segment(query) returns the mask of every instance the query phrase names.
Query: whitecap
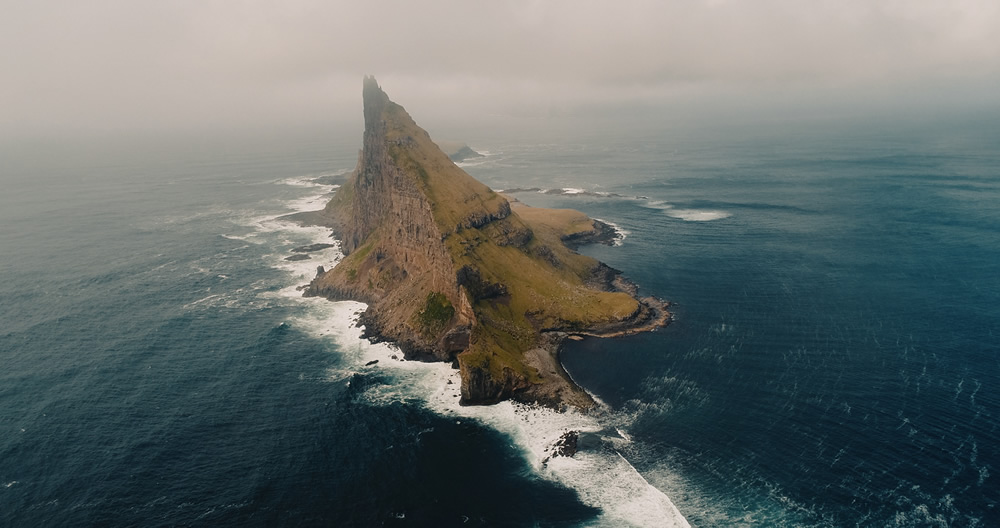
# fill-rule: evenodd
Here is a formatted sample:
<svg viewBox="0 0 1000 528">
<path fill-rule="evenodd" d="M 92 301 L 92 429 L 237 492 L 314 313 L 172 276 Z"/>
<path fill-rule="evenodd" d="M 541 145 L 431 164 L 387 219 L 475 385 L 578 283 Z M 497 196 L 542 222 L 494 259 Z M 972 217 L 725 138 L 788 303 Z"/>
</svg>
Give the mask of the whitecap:
<svg viewBox="0 0 1000 528">
<path fill-rule="evenodd" d="M 461 168 L 472 167 L 480 166 L 494 160 L 489 160 L 481 158 L 469 158 L 471 159 L 455 162 L 455 165 Z"/>
<path fill-rule="evenodd" d="M 469 158 L 455 162 L 455 165 L 462 168 L 471 167 L 475 167 L 488 164 L 493 166 L 505 158 L 500 157 L 499 159 L 496 155 L 501 153 L 494 153 L 488 150 L 482 150 L 477 152 L 482 156 Z"/>
<path fill-rule="evenodd" d="M 678 209 L 674 205 L 662 200 L 650 200 L 641 205 L 647 208 L 661 210 L 665 212 L 668 216 L 686 221 L 711 221 L 729 217 L 731 214 L 725 211 L 717 210 L 685 209 Z"/>
<path fill-rule="evenodd" d="M 675 209 L 671 208 L 666 211 L 666 215 L 686 221 L 711 221 L 726 218 L 732 215 L 728 212 L 716 210 Z"/>
<path fill-rule="evenodd" d="M 613 222 L 598 218 L 594 219 L 605 224 L 611 227 L 615 232 L 615 237 L 612 244 L 615 246 L 621 246 L 624 240 L 631 232 L 623 228 L 619 225 Z"/>
<path fill-rule="evenodd" d="M 183 305 L 183 309 L 190 309 L 196 306 L 203 304 L 208 303 L 221 297 L 223 294 L 212 294 L 192 302 Z"/>
<path fill-rule="evenodd" d="M 306 212 L 322 210 L 330 199 L 331 197 L 329 192 L 324 194 L 314 195 L 286 201 L 284 204 L 295 212 Z"/>
<path fill-rule="evenodd" d="M 281 179 L 276 181 L 275 183 L 297 187 L 329 187 L 329 184 L 315 182 L 315 180 L 321 178 L 326 178 L 342 176 L 350 172 L 353 169 L 336 169 L 338 170 L 327 171 Z"/>
<path fill-rule="evenodd" d="M 298 176 L 300 177 L 295 177 L 278 180 L 276 183 L 292 186 L 301 187 L 318 187 L 322 185 L 312 181 L 314 177 L 304 176 Z"/>
<path fill-rule="evenodd" d="M 602 526 L 674 527 L 681 528 L 690 528 L 690 525 L 673 503 L 665 494 L 652 485 L 619 453 L 616 457 L 579 453 L 573 459 L 559 458 L 554 465 L 563 465 L 562 471 L 568 474 L 581 473 L 576 479 L 588 482 L 586 486 L 575 486 L 584 502 L 599 506 L 603 509 L 595 524 Z M 578 466 L 570 469 L 571 464 Z"/>
<path fill-rule="evenodd" d="M 662 210 L 666 210 L 673 209 L 674 206 L 662 200 L 653 200 L 641 205 L 644 207 L 654 209 Z"/>
</svg>

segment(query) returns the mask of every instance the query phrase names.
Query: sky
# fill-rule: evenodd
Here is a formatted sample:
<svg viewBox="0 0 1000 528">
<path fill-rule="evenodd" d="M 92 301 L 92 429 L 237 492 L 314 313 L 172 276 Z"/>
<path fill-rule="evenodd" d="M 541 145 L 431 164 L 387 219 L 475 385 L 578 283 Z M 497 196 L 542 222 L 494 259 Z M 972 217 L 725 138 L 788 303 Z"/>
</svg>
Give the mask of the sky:
<svg viewBox="0 0 1000 528">
<path fill-rule="evenodd" d="M 0 136 L 126 132 L 167 130 L 286 127 L 334 122 L 359 122 L 362 76 L 373 73 L 388 94 L 415 115 L 442 119 L 499 116 L 531 119 L 602 112 L 682 109 L 689 115 L 737 112 L 834 113 L 894 109 L 903 112 L 931 109 L 1000 109 L 1000 3 L 996 0 L 753 0 L 483 1 L 179 0 L 0 0 Z"/>
</svg>

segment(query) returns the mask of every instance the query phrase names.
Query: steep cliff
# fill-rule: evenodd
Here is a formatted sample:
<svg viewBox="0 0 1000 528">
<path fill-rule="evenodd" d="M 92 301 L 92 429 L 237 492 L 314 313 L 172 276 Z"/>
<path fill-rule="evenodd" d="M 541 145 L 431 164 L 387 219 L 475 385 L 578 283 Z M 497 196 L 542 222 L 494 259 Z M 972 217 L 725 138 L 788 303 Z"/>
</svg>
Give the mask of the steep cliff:
<svg viewBox="0 0 1000 528">
<path fill-rule="evenodd" d="M 592 335 L 608 335 L 647 329 L 667 323 L 665 304 L 654 299 L 636 300 L 633 289 L 613 270 L 566 247 L 562 240 L 578 239 L 602 232 L 596 222 L 575 211 L 511 207 L 511 201 L 469 176 L 449 159 L 399 105 L 391 101 L 372 77 L 366 77 L 363 90 L 365 131 L 356 169 L 323 211 L 347 255 L 335 268 L 317 275 L 305 294 L 362 300 L 370 305 L 363 317 L 370 336 L 393 340 L 411 358 L 454 361 L 461 370 L 464 403 L 489 403 L 508 398 L 557 406 L 565 404 L 586 407 L 593 403 L 587 394 L 569 381 L 554 355 L 565 332 Z"/>
</svg>

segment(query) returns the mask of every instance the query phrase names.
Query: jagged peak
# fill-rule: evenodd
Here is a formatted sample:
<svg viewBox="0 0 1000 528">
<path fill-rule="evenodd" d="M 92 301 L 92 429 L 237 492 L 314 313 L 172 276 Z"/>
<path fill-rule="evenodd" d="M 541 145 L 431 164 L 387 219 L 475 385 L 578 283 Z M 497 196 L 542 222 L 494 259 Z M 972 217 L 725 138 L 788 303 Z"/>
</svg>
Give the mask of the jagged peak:
<svg viewBox="0 0 1000 528">
<path fill-rule="evenodd" d="M 386 167 L 395 167 L 425 194 L 431 205 L 430 209 L 442 235 L 470 227 L 481 228 L 493 221 L 502 220 L 510 216 L 510 209 L 506 199 L 470 176 L 454 164 L 446 154 L 431 139 L 428 133 L 417 124 L 403 107 L 392 101 L 373 76 L 365 76 L 363 91 L 365 122 L 364 141 L 356 176 L 367 185 L 391 173 L 386 171 Z M 357 214 L 371 215 L 370 221 L 361 221 L 357 218 L 348 221 L 348 225 L 361 226 L 358 232 L 367 235 L 374 226 L 376 213 L 371 210 L 372 196 L 357 195 Z M 530 230 L 523 226 L 511 224 L 504 229 L 505 234 L 518 233 L 511 240 L 530 239 Z"/>
<path fill-rule="evenodd" d="M 594 402 L 562 372 L 555 355 L 559 339 L 546 333 L 551 330 L 587 331 L 599 336 L 665 325 L 668 315 L 658 304 L 643 304 L 619 286 L 613 273 L 603 271 L 597 262 L 566 247 L 563 237 L 581 230 L 578 224 L 594 223 L 580 213 L 539 210 L 521 216 L 506 199 L 459 168 L 401 106 L 391 101 L 372 76 L 365 76 L 363 89 L 365 128 L 362 148 L 353 178 L 339 190 L 326 209 L 339 224 L 345 256 L 334 269 L 320 273 L 307 290 L 310 294 L 361 299 L 369 304 L 364 325 L 375 334 L 396 340 L 409 357 L 429 357 L 458 362 L 462 378 L 462 396 L 465 403 L 483 403 L 505 398 L 589 407 Z"/>
<path fill-rule="evenodd" d="M 366 130 L 373 130 L 380 121 L 382 113 L 385 107 L 390 101 L 386 93 L 382 90 L 374 76 L 370 75 L 365 75 L 363 83 L 363 104 Z"/>
</svg>

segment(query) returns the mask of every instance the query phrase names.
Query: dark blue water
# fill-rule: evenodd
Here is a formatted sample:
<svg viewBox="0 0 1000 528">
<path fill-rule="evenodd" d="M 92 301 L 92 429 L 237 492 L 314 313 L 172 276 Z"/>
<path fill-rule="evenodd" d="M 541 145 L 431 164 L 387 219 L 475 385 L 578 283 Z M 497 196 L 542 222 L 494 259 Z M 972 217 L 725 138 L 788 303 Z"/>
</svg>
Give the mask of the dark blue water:
<svg viewBox="0 0 1000 528">
<path fill-rule="evenodd" d="M 304 189 L 280 182 L 284 177 L 319 176 L 331 168 L 350 167 L 355 144 L 331 149 L 319 139 L 274 155 L 252 148 L 231 153 L 180 148 L 153 159 L 129 159 L 130 148 L 83 156 L 63 149 L 73 159 L 22 158 L 16 172 L 5 172 L 2 207 L 0 320 L 0 526 L 302 526 L 459 525 L 572 525 L 596 515 L 596 509 L 580 503 L 573 491 L 533 475 L 520 451 L 498 432 L 472 422 L 456 422 L 404 401 L 374 405 L 365 390 L 393 382 L 376 372 L 351 372 L 332 343 L 316 339 L 294 322 L 305 308 L 274 294 L 295 281 L 273 265 L 294 246 L 309 241 L 280 230 L 255 237 L 261 220 L 289 212 L 285 201 L 301 196 Z"/>
<path fill-rule="evenodd" d="M 493 130 L 466 139 L 492 155 L 465 168 L 493 187 L 573 188 L 609 194 L 516 195 L 531 205 L 574 207 L 618 225 L 628 233 L 621 247 L 589 246 L 584 251 L 626 272 L 644 291 L 676 302 L 674 323 L 664 330 L 629 338 L 568 344 L 562 358 L 573 376 L 609 406 L 591 421 L 627 436 L 594 449 L 622 455 L 649 484 L 668 495 L 693 526 L 999 526 L 1000 421 L 1000 139 L 989 127 L 890 127 L 747 134 L 668 132 L 535 131 L 530 139 Z M 324 338 L 312 322 L 329 314 L 287 294 L 306 279 L 282 261 L 292 247 L 314 241 L 317 234 L 269 220 L 327 192 L 302 181 L 352 167 L 361 135 L 346 131 L 299 138 L 162 143 L 101 141 L 72 146 L 41 142 L 4 147 L 0 218 L 0 525 L 381 526 L 502 526 L 659 525 L 653 513 L 619 506 L 568 476 L 571 466 L 541 467 L 531 447 L 499 419 L 458 419 L 408 377 L 390 369 L 364 367 L 348 341 Z M 598 479 L 603 473 L 585 459 L 577 469 Z"/>
</svg>

